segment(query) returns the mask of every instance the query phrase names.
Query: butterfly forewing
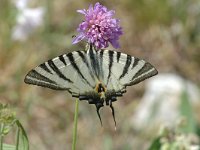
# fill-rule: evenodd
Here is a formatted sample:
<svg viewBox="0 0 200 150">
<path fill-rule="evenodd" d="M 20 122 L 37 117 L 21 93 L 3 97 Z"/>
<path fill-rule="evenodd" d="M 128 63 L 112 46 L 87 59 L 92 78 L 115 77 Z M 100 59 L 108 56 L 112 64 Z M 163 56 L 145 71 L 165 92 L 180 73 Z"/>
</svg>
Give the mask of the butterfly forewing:
<svg viewBox="0 0 200 150">
<path fill-rule="evenodd" d="M 107 50 L 104 50 L 103 53 L 103 64 L 108 67 L 103 67 L 105 75 L 106 74 L 107 74 L 106 79 L 105 79 L 107 83 L 108 87 L 111 83 L 112 82 L 117 82 L 112 84 L 116 84 L 121 88 L 123 88 L 125 86 L 130 86 L 140 82 L 148 78 L 157 74 L 158 73 L 156 69 L 149 63 L 141 59 L 136 58 L 126 54 L 119 52 Z M 109 79 L 110 77 L 116 79 Z M 110 66 L 109 68 L 109 64 L 111 64 Z M 112 60 L 112 64 L 111 62 Z"/>
<path fill-rule="evenodd" d="M 93 90 L 92 89 L 95 85 L 94 81 L 91 76 L 91 73 L 87 70 L 89 70 L 87 65 L 84 61 L 85 56 L 85 52 L 83 51 L 76 51 L 74 52 L 62 55 L 46 62 L 40 65 L 34 69 L 29 72 L 25 78 L 25 82 L 29 84 L 32 84 L 50 88 L 52 89 L 61 90 L 67 90 L 74 95 L 78 95 L 82 92 L 89 91 Z"/>
</svg>

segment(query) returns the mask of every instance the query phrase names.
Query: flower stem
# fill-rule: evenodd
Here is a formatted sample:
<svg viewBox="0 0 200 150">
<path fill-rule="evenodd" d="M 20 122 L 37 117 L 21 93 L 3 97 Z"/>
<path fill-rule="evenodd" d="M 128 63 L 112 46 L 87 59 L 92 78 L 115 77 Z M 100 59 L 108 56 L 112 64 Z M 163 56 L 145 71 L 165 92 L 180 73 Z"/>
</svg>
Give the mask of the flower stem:
<svg viewBox="0 0 200 150">
<path fill-rule="evenodd" d="M 74 121 L 73 136 L 72 150 L 76 150 L 76 146 L 77 136 L 77 130 L 78 116 L 79 103 L 79 99 L 77 97 L 75 104 L 75 108 Z"/>
<path fill-rule="evenodd" d="M 3 150 L 3 136 L 4 124 L 2 122 L 0 125 L 0 150 Z"/>
<path fill-rule="evenodd" d="M 16 143 L 16 150 L 18 150 L 19 144 L 19 136 L 20 132 L 19 134 L 20 130 L 18 126 L 17 130 Z"/>
</svg>

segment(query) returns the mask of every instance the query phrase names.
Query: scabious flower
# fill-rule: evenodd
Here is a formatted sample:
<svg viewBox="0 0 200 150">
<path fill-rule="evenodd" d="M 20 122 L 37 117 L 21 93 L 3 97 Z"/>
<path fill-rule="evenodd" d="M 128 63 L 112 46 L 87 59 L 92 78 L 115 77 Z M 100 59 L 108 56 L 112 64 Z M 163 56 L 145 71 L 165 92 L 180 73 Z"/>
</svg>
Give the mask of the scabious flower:
<svg viewBox="0 0 200 150">
<path fill-rule="evenodd" d="M 114 48 L 119 48 L 119 36 L 122 35 L 122 29 L 120 25 L 119 24 L 119 20 L 117 19 L 112 18 L 115 13 L 113 10 L 109 10 L 104 6 L 99 3 L 96 3 L 94 6 L 90 5 L 88 10 L 83 9 L 83 10 L 76 11 L 84 15 L 85 15 L 85 19 L 79 26 L 77 30 L 79 33 L 79 35 L 78 35 L 74 38 L 72 43 L 75 44 L 79 42 L 84 39 L 88 42 L 91 43 L 96 46 L 96 48 L 100 49 L 101 48 L 107 48 L 110 42 Z"/>
</svg>

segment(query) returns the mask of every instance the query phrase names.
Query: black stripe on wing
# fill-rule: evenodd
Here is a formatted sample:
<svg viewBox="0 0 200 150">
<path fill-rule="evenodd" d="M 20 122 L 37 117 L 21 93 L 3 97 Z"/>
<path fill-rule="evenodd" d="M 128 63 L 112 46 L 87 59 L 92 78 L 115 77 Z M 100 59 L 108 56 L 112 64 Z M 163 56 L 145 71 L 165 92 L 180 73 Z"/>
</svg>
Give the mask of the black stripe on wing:
<svg viewBox="0 0 200 150">
<path fill-rule="evenodd" d="M 158 72 L 150 63 L 146 62 L 145 63 L 141 69 L 132 77 L 132 81 L 128 84 L 126 85 L 133 85 L 138 83 L 153 76 L 158 74 Z"/>
<path fill-rule="evenodd" d="M 51 68 L 58 76 L 64 80 L 69 81 L 67 82 L 73 83 L 73 81 L 72 81 L 68 78 L 62 74 L 62 73 L 54 63 L 53 60 L 49 60 L 48 63 Z"/>
<path fill-rule="evenodd" d="M 100 76 L 99 63 L 97 56 L 96 58 L 97 54 L 96 56 L 96 51 L 92 45 L 90 45 L 89 50 L 89 57 L 91 62 L 91 66 L 95 72 L 96 76 L 99 77 Z"/>
<path fill-rule="evenodd" d="M 107 79 L 107 85 L 109 80 L 110 79 L 111 73 L 113 62 L 113 57 L 114 51 L 108 51 L 109 55 L 109 71 Z"/>
<path fill-rule="evenodd" d="M 67 64 L 65 60 L 63 55 L 61 55 L 58 57 L 61 62 L 66 66 Z"/>
<path fill-rule="evenodd" d="M 43 69 L 43 70 L 49 72 L 47 73 L 53 74 L 50 69 L 46 66 L 46 63 L 44 63 L 38 66 Z"/>
<path fill-rule="evenodd" d="M 26 76 L 24 80 L 25 83 L 30 84 L 36 85 L 44 87 L 46 87 L 56 90 L 67 90 L 69 89 L 63 88 L 58 86 L 57 83 L 46 77 L 42 75 L 38 72 L 35 70 L 31 70 Z"/>
<path fill-rule="evenodd" d="M 38 80 L 48 82 L 52 84 L 56 84 L 57 83 L 44 76 L 39 73 L 35 70 L 31 70 L 27 75 L 26 77 L 31 77 Z M 26 79 L 25 77 L 25 81 L 26 83 Z"/>
<path fill-rule="evenodd" d="M 91 76 L 93 79 L 94 81 L 95 79 L 94 75 L 90 68 L 89 64 L 85 56 L 85 53 L 81 51 L 77 51 L 78 55 L 80 56 L 82 60 L 86 65 L 89 71 Z"/>
<path fill-rule="evenodd" d="M 99 59 L 100 57 L 99 64 L 99 68 L 101 76 L 101 79 L 104 79 L 103 64 L 103 56 L 104 50 L 100 50 Z"/>
<path fill-rule="evenodd" d="M 121 56 L 121 52 L 117 52 L 117 61 L 118 63 Z"/>
<path fill-rule="evenodd" d="M 138 65 L 139 59 L 139 58 L 134 57 L 134 61 L 131 68 L 132 69 Z"/>
<path fill-rule="evenodd" d="M 93 87 L 85 77 L 84 77 L 79 68 L 75 62 L 74 58 L 72 53 L 68 53 L 70 54 L 67 54 L 67 56 L 70 62 L 73 67 L 77 72 L 79 75 L 80 77 L 81 75 L 81 78 L 85 81 L 86 81 L 87 84 L 93 88 Z M 89 69 L 89 68 L 88 67 L 88 69 Z"/>
<path fill-rule="evenodd" d="M 120 77 L 118 78 L 120 79 L 124 77 L 127 73 L 129 68 L 132 61 L 132 57 L 129 55 L 127 55 L 126 62 L 122 73 Z"/>
</svg>

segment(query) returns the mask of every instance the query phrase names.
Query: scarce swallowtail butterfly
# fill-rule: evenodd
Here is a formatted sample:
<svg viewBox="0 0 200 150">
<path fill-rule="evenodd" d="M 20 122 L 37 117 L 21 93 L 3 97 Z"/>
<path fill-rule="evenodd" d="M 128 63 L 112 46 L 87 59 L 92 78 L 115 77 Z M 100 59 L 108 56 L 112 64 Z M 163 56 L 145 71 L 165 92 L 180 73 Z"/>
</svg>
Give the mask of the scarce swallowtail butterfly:
<svg viewBox="0 0 200 150">
<path fill-rule="evenodd" d="M 105 105 L 103 104 L 109 105 L 112 111 L 112 115 L 116 126 L 114 107 L 113 109 L 112 102 L 116 101 L 118 97 L 122 96 L 126 91 L 126 87 L 136 84 L 157 74 L 157 70 L 149 63 L 143 60 L 120 52 L 108 50 L 97 50 L 92 44 L 86 46 L 86 51 L 75 51 L 67 54 L 61 55 L 53 59 L 49 60 L 38 66 L 27 74 L 24 81 L 28 84 L 31 84 L 49 88 L 56 90 L 66 90 L 71 93 L 72 96 L 80 99 L 78 100 L 86 100 L 89 104 L 93 104 L 96 106 L 96 110 L 101 123 L 102 124 L 101 118 L 99 113 L 99 109 Z"/>
</svg>

